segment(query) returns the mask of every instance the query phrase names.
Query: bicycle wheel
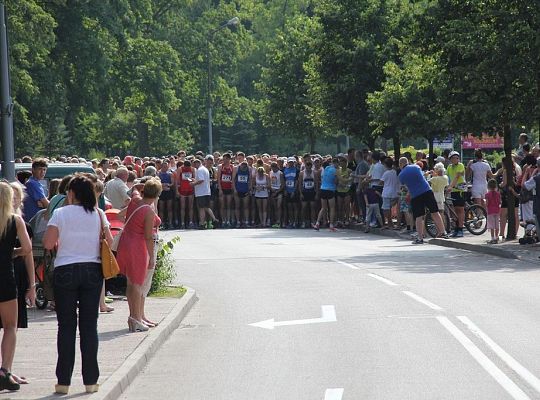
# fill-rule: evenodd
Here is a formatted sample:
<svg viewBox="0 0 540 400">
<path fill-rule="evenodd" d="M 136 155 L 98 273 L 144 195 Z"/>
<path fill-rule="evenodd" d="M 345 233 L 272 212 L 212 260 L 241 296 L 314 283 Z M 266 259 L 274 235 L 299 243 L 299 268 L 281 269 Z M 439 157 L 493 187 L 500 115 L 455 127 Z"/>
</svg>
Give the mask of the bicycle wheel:
<svg viewBox="0 0 540 400">
<path fill-rule="evenodd" d="M 479 205 L 475 204 L 470 206 L 465 209 L 465 219 L 464 224 L 467 230 L 471 233 L 475 235 L 480 235 L 484 233 L 487 229 L 487 214 L 486 209 Z"/>
<path fill-rule="evenodd" d="M 426 212 L 425 216 L 424 217 L 424 224 L 426 233 L 433 238 L 435 238 L 436 237 L 438 233 L 437 228 L 430 212 Z"/>
<path fill-rule="evenodd" d="M 429 236 L 435 238 L 439 233 L 436 226 L 435 222 L 434 222 L 430 212 L 427 211 L 425 216 L 424 219 L 424 223 L 425 229 Z M 440 213 L 441 217 L 442 217 L 446 232 L 450 232 L 450 225 L 451 223 L 448 215 L 445 211 L 444 213 Z"/>
</svg>

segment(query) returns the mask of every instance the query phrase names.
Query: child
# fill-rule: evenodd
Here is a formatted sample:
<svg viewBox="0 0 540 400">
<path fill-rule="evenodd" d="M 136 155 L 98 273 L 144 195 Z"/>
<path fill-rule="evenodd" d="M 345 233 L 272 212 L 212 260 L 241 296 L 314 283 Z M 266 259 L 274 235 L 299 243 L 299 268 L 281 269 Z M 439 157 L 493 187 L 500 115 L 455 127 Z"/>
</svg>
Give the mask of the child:
<svg viewBox="0 0 540 400">
<path fill-rule="evenodd" d="M 490 179 L 488 183 L 488 193 L 484 196 L 487 204 L 487 228 L 490 229 L 491 236 L 491 240 L 487 241 L 488 244 L 497 244 L 499 235 L 499 217 L 501 202 L 501 194 L 497 190 L 497 183 L 495 179 Z"/>
<path fill-rule="evenodd" d="M 387 169 L 383 174 L 381 180 L 383 183 L 383 187 L 382 196 L 383 200 L 382 209 L 384 214 L 385 224 L 384 228 L 393 228 L 392 209 L 397 203 L 399 198 L 400 183 L 395 169 L 393 168 L 394 164 L 393 158 L 389 157 L 385 159 L 384 164 Z"/>
<path fill-rule="evenodd" d="M 414 224 L 411 211 L 410 198 L 406 185 L 402 185 L 400 191 L 399 210 L 404 220 L 406 227 L 400 233 L 413 233 Z"/>
<path fill-rule="evenodd" d="M 379 198 L 382 195 L 372 187 L 371 188 L 367 179 L 363 184 L 363 191 L 367 209 L 365 233 L 369 233 L 370 227 L 369 221 L 371 221 L 372 214 L 375 214 L 379 226 L 383 227 L 383 222 L 379 207 Z"/>
</svg>

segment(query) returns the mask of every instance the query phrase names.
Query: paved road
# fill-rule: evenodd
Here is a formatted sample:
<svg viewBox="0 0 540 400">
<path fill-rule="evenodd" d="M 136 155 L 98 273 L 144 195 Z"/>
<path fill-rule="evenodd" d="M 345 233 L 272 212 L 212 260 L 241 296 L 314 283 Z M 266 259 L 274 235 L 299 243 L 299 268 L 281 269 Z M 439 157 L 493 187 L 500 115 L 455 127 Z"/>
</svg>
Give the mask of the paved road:
<svg viewBox="0 0 540 400">
<path fill-rule="evenodd" d="M 278 230 L 182 231 L 182 241 L 176 252 L 180 282 L 197 290 L 200 301 L 125 394 L 124 399 L 254 400 L 447 399 L 540 399 L 540 353 L 539 338 L 540 272 L 537 265 L 428 245 L 414 247 L 407 242 L 353 232 L 323 232 Z M 250 325 L 264 320 L 263 326 L 271 327 L 272 318 L 277 325 L 272 329 Z"/>
</svg>

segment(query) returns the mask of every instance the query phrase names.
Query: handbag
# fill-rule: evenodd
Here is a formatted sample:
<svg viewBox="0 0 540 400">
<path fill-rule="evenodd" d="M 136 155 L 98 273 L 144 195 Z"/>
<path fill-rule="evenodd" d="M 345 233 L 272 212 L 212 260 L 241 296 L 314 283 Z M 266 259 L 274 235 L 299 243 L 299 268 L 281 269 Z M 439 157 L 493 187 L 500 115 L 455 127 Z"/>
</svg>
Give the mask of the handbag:
<svg viewBox="0 0 540 400">
<path fill-rule="evenodd" d="M 111 247 L 112 251 L 117 252 L 123 230 L 122 228 L 114 237 L 113 240 Z M 130 220 L 137 211 L 142 208 L 146 206 L 150 207 L 149 206 L 145 204 L 143 204 L 134 210 L 132 214 L 129 217 L 124 224 L 124 228 L 126 227 Z"/>
<path fill-rule="evenodd" d="M 116 259 L 106 239 L 105 234 L 103 220 L 99 211 L 97 211 L 100 218 L 101 229 L 100 230 L 100 249 L 102 268 L 103 276 L 105 280 L 110 279 L 116 277 L 120 273 L 120 269 Z"/>
</svg>

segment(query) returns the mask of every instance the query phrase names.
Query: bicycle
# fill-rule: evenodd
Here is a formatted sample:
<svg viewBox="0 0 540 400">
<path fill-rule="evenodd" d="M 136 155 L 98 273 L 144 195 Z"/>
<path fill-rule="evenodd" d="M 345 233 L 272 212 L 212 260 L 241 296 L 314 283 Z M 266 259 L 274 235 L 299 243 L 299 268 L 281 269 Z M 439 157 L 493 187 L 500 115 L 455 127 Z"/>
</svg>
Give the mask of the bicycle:
<svg viewBox="0 0 540 400">
<path fill-rule="evenodd" d="M 474 204 L 467 200 L 465 203 L 465 212 L 464 226 L 472 235 L 482 235 L 487 229 L 487 211 L 482 205 Z M 453 231 L 457 225 L 458 218 L 453 206 L 453 202 L 451 198 L 445 198 L 444 210 L 441 214 L 446 231 L 449 232 Z M 429 211 L 427 211 L 424 220 L 425 231 L 432 237 L 436 237 L 438 234 L 437 228 Z"/>
</svg>

